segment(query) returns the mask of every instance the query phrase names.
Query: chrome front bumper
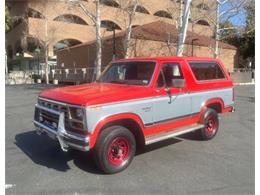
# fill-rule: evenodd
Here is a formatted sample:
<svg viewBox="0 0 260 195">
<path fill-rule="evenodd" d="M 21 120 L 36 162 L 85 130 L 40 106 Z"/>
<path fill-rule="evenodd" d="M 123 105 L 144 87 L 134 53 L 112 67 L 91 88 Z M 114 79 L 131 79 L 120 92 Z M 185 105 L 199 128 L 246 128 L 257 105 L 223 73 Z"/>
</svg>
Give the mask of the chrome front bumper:
<svg viewBox="0 0 260 195">
<path fill-rule="evenodd" d="M 63 151 L 68 151 L 69 147 L 77 149 L 83 151 L 89 151 L 89 138 L 88 136 L 84 136 L 77 134 L 72 134 L 67 132 L 65 128 L 64 121 L 65 120 L 63 112 L 59 112 L 36 104 L 35 107 L 41 110 L 44 110 L 51 113 L 58 115 L 59 117 L 58 125 L 57 130 L 55 130 L 38 121 L 34 120 L 34 124 L 36 127 L 37 134 L 47 133 L 51 138 L 56 139 L 57 139 Z"/>
</svg>

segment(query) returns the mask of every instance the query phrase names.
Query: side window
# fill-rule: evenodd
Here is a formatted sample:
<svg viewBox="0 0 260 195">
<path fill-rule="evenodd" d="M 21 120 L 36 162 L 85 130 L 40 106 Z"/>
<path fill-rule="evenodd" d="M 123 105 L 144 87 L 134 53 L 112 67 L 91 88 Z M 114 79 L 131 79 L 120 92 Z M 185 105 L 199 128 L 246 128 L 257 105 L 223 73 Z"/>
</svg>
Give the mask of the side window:
<svg viewBox="0 0 260 195">
<path fill-rule="evenodd" d="M 179 64 L 175 63 L 167 63 L 162 66 L 161 72 L 158 78 L 157 83 L 157 87 L 163 87 L 165 84 L 168 87 L 175 87 L 172 84 L 172 79 L 183 79 L 183 75 L 181 70 Z"/>
<path fill-rule="evenodd" d="M 214 62 L 189 62 L 189 64 L 195 77 L 198 81 L 209 80 L 221 79 L 225 79 L 224 73 L 223 72 L 219 65 L 220 64 L 218 64 Z"/>
</svg>

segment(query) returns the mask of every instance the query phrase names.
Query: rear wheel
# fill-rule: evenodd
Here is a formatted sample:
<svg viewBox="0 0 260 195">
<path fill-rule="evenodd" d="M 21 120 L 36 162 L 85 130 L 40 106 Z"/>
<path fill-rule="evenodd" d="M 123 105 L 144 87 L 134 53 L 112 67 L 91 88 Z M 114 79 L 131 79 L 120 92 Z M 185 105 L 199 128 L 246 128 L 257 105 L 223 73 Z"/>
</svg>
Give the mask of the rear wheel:
<svg viewBox="0 0 260 195">
<path fill-rule="evenodd" d="M 131 162 L 135 154 L 136 148 L 136 144 L 135 139 L 133 135 L 129 130 L 124 127 L 120 126 L 112 126 L 102 130 L 102 131 L 97 141 L 94 152 L 96 161 L 99 168 L 105 172 L 106 173 L 110 174 L 119 172 L 123 170 L 128 167 L 128 166 Z"/>
<path fill-rule="evenodd" d="M 218 114 L 214 109 L 208 108 L 207 109 L 204 114 L 203 121 L 202 121 L 204 124 L 204 129 L 203 127 L 200 131 L 201 137 L 203 140 L 209 140 L 215 137 L 219 128 L 219 125 Z"/>
</svg>

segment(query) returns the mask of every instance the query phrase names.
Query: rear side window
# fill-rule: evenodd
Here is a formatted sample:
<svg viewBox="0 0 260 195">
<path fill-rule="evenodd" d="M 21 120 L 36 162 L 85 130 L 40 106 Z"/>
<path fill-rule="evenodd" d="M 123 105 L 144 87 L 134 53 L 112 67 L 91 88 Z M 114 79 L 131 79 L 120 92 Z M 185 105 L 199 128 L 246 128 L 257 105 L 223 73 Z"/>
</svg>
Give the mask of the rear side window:
<svg viewBox="0 0 260 195">
<path fill-rule="evenodd" d="M 207 80 L 225 79 L 224 73 L 223 72 L 219 65 L 220 64 L 218 64 L 214 62 L 189 62 L 189 64 L 196 79 L 200 81 Z"/>
</svg>

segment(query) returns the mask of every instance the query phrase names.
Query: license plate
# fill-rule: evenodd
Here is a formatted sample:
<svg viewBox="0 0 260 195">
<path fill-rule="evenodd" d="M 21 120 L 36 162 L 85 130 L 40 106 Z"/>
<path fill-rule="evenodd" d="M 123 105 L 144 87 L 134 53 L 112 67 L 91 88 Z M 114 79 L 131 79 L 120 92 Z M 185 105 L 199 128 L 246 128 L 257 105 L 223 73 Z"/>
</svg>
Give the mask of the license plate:
<svg viewBox="0 0 260 195">
<path fill-rule="evenodd" d="M 56 131 L 57 131 L 57 123 L 48 121 L 44 121 L 43 124 Z"/>
</svg>

